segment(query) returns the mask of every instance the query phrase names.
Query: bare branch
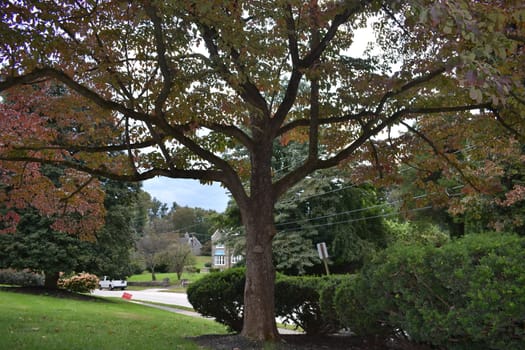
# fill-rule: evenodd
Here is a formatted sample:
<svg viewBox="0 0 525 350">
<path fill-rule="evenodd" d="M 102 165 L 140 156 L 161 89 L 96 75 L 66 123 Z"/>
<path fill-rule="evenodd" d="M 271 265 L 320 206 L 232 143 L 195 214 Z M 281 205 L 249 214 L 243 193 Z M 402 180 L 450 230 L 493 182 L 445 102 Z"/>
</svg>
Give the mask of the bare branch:
<svg viewBox="0 0 525 350">
<path fill-rule="evenodd" d="M 476 185 L 467 177 L 463 171 L 459 166 L 459 165 L 454 162 L 442 151 L 424 134 L 420 131 L 415 128 L 404 122 L 400 123 L 410 131 L 415 134 L 431 147 L 434 153 L 442 158 L 460 174 L 461 178 L 465 180 L 469 185 L 477 191 L 480 192 Z"/>
<path fill-rule="evenodd" d="M 380 101 L 375 111 L 377 114 L 381 113 L 384 106 L 387 101 L 391 98 L 401 94 L 417 86 L 428 82 L 444 73 L 447 67 L 443 66 L 432 71 L 427 74 L 420 77 L 414 79 L 404 84 L 404 85 L 397 89 L 386 93 Z"/>
<path fill-rule="evenodd" d="M 155 43 L 157 55 L 157 59 L 163 79 L 162 89 L 156 99 L 155 104 L 155 113 L 160 117 L 163 113 L 163 107 L 168 97 L 172 87 L 173 76 L 166 55 L 166 45 L 162 27 L 161 18 L 157 15 L 158 9 L 152 6 L 150 2 L 146 2 L 144 7 L 146 12 L 152 21 L 153 22 Z"/>
<path fill-rule="evenodd" d="M 354 114 L 348 114 L 339 117 L 319 118 L 318 123 L 320 125 L 334 124 L 341 123 L 346 123 L 352 121 L 357 121 L 361 120 L 366 117 L 373 117 L 377 116 L 374 112 L 367 110 Z M 281 135 L 294 129 L 300 127 L 306 127 L 310 125 L 310 120 L 305 118 L 306 119 L 298 119 L 291 122 L 287 124 L 280 128 L 278 135 Z"/>
</svg>

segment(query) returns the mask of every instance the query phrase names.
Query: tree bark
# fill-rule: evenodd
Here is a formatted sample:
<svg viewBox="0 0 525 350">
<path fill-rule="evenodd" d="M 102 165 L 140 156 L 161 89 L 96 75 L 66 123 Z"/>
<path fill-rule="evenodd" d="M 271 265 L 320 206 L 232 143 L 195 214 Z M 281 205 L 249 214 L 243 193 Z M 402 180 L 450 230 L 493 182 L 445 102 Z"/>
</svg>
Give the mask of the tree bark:
<svg viewBox="0 0 525 350">
<path fill-rule="evenodd" d="M 250 184 L 250 197 L 244 206 L 240 206 L 243 223 L 246 231 L 246 281 L 244 295 L 244 320 L 241 335 L 253 340 L 266 341 L 274 341 L 280 338 L 275 321 L 274 299 L 275 295 L 275 270 L 272 258 L 272 241 L 275 234 L 275 228 L 273 215 L 275 202 L 270 165 L 272 153 L 271 140 L 264 142 L 259 142 L 257 151 L 252 154 L 252 166 Z"/>
<path fill-rule="evenodd" d="M 254 205 L 245 221 L 246 237 L 246 281 L 244 293 L 244 321 L 241 335 L 254 340 L 275 340 L 279 338 L 275 320 L 274 300 L 275 292 L 275 270 L 272 259 L 272 243 L 273 233 L 275 229 L 273 223 L 273 210 L 269 211 L 259 206 Z"/>
<path fill-rule="evenodd" d="M 49 289 L 57 289 L 58 287 L 58 282 L 60 274 L 58 271 L 46 271 L 45 274 L 44 288 Z"/>
</svg>

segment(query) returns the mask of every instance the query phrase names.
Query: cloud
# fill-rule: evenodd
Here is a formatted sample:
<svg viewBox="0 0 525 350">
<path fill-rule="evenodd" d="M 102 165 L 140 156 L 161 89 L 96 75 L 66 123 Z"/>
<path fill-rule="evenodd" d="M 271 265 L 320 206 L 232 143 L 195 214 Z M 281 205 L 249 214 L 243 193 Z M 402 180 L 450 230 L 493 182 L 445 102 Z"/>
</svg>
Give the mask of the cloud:
<svg viewBox="0 0 525 350">
<path fill-rule="evenodd" d="M 181 206 L 196 207 L 214 210 L 222 213 L 225 209 L 229 200 L 228 191 L 217 183 L 210 185 L 202 185 L 199 181 L 183 179 L 173 179 L 162 177 L 158 177 L 143 182 L 143 190 L 147 192 L 153 197 L 166 204 L 171 208 L 172 203 L 175 202 Z"/>
</svg>

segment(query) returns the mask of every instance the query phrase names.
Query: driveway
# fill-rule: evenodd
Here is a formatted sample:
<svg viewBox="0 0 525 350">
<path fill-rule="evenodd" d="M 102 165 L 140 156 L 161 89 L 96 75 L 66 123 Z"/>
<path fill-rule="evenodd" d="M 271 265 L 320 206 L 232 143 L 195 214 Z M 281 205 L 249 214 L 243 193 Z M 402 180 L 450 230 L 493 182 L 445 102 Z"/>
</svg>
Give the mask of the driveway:
<svg viewBox="0 0 525 350">
<path fill-rule="evenodd" d="M 162 303 L 162 304 L 188 307 L 192 308 L 192 306 L 189 302 L 186 293 L 181 293 L 165 292 L 164 293 L 165 289 L 149 289 L 138 291 L 127 290 L 121 291 L 122 290 L 117 291 L 101 290 L 98 289 L 92 292 L 93 295 L 105 297 L 115 297 L 120 298 L 125 293 L 131 294 L 131 300 L 151 302 Z"/>
</svg>

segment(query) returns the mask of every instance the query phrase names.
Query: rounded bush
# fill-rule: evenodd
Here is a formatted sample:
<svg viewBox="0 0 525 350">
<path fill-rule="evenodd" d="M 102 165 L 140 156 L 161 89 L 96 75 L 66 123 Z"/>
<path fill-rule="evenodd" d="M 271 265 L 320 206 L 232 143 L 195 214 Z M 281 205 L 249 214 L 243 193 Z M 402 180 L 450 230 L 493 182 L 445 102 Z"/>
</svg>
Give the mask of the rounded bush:
<svg viewBox="0 0 525 350">
<path fill-rule="evenodd" d="M 325 325 L 326 332 L 335 332 L 341 330 L 343 327 L 337 315 L 335 304 L 335 295 L 338 287 L 343 284 L 348 283 L 355 279 L 356 275 L 331 275 L 323 277 L 319 292 L 319 304 L 323 321 Z"/>
<path fill-rule="evenodd" d="M 31 271 L 25 270 L 20 271 L 12 269 L 0 269 L 0 284 L 16 285 L 23 286 L 44 286 L 44 275 L 40 273 L 35 273 Z"/>
<path fill-rule="evenodd" d="M 315 277 L 279 276 L 276 281 L 275 291 L 278 291 L 275 296 L 275 310 L 276 316 L 281 317 L 284 323 L 290 323 L 297 327 L 301 327 L 307 334 L 317 334 L 324 333 L 323 325 L 324 325 L 321 315 L 319 303 L 319 291 L 320 279 Z"/>
<path fill-rule="evenodd" d="M 227 326 L 232 331 L 241 332 L 243 323 L 243 303 L 245 279 L 245 268 L 234 268 L 223 271 L 209 274 L 189 285 L 187 290 L 188 300 L 196 311 L 205 316 L 213 317 L 219 322 Z"/>
<path fill-rule="evenodd" d="M 97 276 L 92 274 L 86 273 L 80 273 L 70 278 L 64 279 L 59 280 L 58 287 L 69 290 L 73 292 L 82 293 L 86 293 L 90 292 L 94 290 L 98 287 L 99 280 Z"/>
<path fill-rule="evenodd" d="M 497 233 L 470 235 L 439 247 L 416 245 L 396 244 L 377 257 L 373 263 L 365 267 L 354 282 L 344 284 L 336 292 L 336 309 L 344 325 L 356 332 L 364 333 L 381 329 L 401 332 L 413 340 L 451 349 L 521 349 L 525 348 L 525 261 L 525 239 L 514 235 Z"/>
<path fill-rule="evenodd" d="M 327 334 L 336 332 L 341 328 L 339 322 L 333 309 L 333 292 L 336 286 L 349 277 L 346 275 L 336 275 L 320 277 L 306 276 L 288 276 L 278 275 L 276 283 L 276 294 L 275 298 L 276 316 L 281 317 L 285 323 L 289 323 L 297 327 L 301 327 L 307 334 Z"/>
</svg>

